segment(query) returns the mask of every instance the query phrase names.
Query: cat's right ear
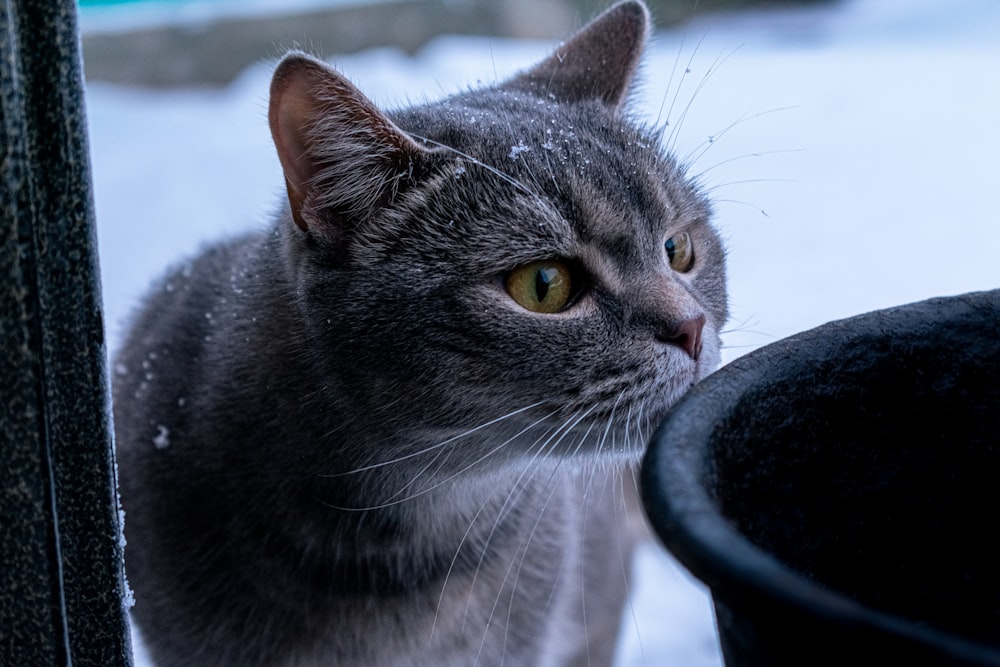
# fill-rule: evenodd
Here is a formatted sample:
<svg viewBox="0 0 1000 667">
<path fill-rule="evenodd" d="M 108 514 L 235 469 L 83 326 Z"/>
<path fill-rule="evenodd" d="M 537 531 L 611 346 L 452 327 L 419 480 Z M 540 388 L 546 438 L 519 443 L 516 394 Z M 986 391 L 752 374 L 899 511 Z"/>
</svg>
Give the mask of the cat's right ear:
<svg viewBox="0 0 1000 667">
<path fill-rule="evenodd" d="M 302 230 L 318 233 L 337 242 L 342 240 L 354 224 L 389 202 L 413 175 L 429 152 L 406 135 L 345 77 L 321 61 L 297 51 L 288 55 L 279 63 L 272 78 L 268 116 L 271 133 L 285 177 L 292 218 Z"/>
<path fill-rule="evenodd" d="M 651 27 L 649 11 L 641 0 L 623 0 L 605 11 L 556 49 L 550 57 L 505 83 L 503 87 L 526 90 L 564 102 L 600 101 L 612 109 L 620 109 L 626 103 Z"/>
</svg>

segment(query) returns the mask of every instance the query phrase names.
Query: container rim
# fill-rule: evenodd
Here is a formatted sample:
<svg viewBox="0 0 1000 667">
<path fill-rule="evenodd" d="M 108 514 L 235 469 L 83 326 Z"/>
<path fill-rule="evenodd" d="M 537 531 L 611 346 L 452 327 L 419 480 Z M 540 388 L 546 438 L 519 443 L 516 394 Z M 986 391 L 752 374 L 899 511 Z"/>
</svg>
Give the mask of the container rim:
<svg viewBox="0 0 1000 667">
<path fill-rule="evenodd" d="M 712 433 L 747 388 L 760 385 L 768 377 L 774 380 L 776 364 L 814 362 L 817 347 L 844 347 L 860 336 L 890 336 L 892 321 L 916 307 L 931 310 L 935 322 L 969 316 L 971 310 L 982 314 L 984 306 L 1000 310 L 1000 289 L 953 297 L 937 298 L 831 322 L 768 345 L 731 362 L 698 384 L 670 410 L 653 436 L 641 468 L 642 502 L 656 533 L 681 564 L 711 589 L 714 600 L 741 611 L 764 600 L 846 628 L 872 628 L 960 659 L 1000 663 L 1000 648 L 910 621 L 862 603 L 832 589 L 810 581 L 743 536 L 710 497 L 702 482 L 705 477 L 708 453 L 704 448 Z"/>
</svg>

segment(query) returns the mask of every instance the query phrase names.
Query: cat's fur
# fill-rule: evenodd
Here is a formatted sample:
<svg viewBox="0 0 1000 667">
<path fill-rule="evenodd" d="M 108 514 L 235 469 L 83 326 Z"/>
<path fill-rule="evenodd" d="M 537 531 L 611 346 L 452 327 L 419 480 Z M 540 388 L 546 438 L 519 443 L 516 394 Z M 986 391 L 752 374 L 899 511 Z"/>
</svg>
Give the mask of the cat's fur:
<svg viewBox="0 0 1000 667">
<path fill-rule="evenodd" d="M 608 664 L 614 651 L 636 525 L 631 466 L 666 408 L 716 365 L 726 306 L 722 252 L 705 199 L 650 133 L 631 123 L 624 107 L 648 31 L 646 7 L 634 0 L 614 6 L 537 66 L 499 85 L 385 115 L 333 69 L 300 53 L 287 56 L 274 74 L 269 120 L 287 182 L 289 204 L 268 231 L 218 244 L 166 276 L 148 297 L 116 362 L 115 416 L 127 541 L 127 571 L 135 592 L 134 616 L 158 665 L 532 666 Z M 517 266 L 552 257 L 568 263 L 578 284 L 567 307 L 553 315 L 528 312 L 508 296 L 504 277 Z M 684 274 L 672 270 L 663 243 L 684 230 L 694 242 L 695 265 Z"/>
</svg>

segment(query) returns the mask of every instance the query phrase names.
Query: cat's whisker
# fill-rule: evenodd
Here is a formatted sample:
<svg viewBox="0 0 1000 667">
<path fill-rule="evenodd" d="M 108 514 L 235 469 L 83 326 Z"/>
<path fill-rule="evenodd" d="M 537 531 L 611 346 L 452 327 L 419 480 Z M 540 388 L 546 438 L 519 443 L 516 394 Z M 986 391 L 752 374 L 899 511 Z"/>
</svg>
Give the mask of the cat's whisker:
<svg viewBox="0 0 1000 667">
<path fill-rule="evenodd" d="M 735 128 L 745 123 L 773 114 L 798 108 L 794 106 L 778 107 L 755 113 L 742 115 L 718 132 L 712 134 L 705 140 L 696 146 L 682 159 L 681 163 L 690 167 L 697 163 L 719 140 Z M 772 151 L 767 154 L 783 152 L 794 152 L 794 148 L 783 151 Z M 709 170 L 703 170 L 701 176 Z"/>
<path fill-rule="evenodd" d="M 556 173 L 552 160 L 552 153 L 549 149 L 551 146 L 550 139 L 546 138 L 546 140 L 542 145 L 544 153 L 544 162 L 549 178 L 550 183 L 554 186 L 555 191 L 561 195 L 564 191 L 563 187 Z M 549 128 L 545 128 L 547 133 L 551 131 Z"/>
<path fill-rule="evenodd" d="M 512 491 L 508 494 L 495 522 L 486 538 L 485 544 L 470 587 L 470 596 L 478 576 L 478 572 L 500 522 L 508 508 L 508 503 L 512 504 L 518 499 L 513 496 L 518 486 L 528 474 L 533 474 L 538 457 L 554 450 L 568 434 L 572 433 L 576 426 L 584 420 L 597 406 L 593 405 L 578 416 L 572 416 L 567 419 L 547 437 L 544 435 L 537 439 L 528 451 L 536 450 L 517 478 Z M 552 471 L 546 484 L 546 488 L 554 488 L 552 482 L 562 464 L 561 458 Z M 518 498 L 523 492 L 523 488 L 518 492 Z"/>
<path fill-rule="evenodd" d="M 584 496 L 590 501 L 585 504 L 581 524 L 586 525 L 591 507 L 601 504 L 608 480 L 608 476 L 600 475 L 604 481 L 604 485 L 601 491 L 601 495 L 595 499 L 591 496 L 595 494 L 594 483 L 601 470 L 600 466 L 594 465 L 590 469 L 584 489 Z M 607 424 L 598 443 L 597 452 L 599 453 L 604 449 L 609 433 L 612 433 L 612 448 L 615 437 L 611 429 L 615 422 L 614 413 L 625 393 L 621 392 L 616 400 L 615 404 L 608 418 Z M 589 632 L 586 609 L 586 586 L 585 573 L 581 569 L 580 574 L 581 580 L 579 588 L 580 592 L 580 609 L 584 635 L 585 637 Z M 589 647 L 589 642 L 587 643 L 588 663 L 590 662 Z"/>
<path fill-rule="evenodd" d="M 796 179 L 784 178 L 757 178 L 755 179 L 744 179 L 715 184 L 706 190 L 706 194 L 711 194 L 723 188 L 739 185 L 762 183 L 793 183 L 800 182 Z M 713 199 L 716 203 L 721 202 L 740 203 L 744 203 L 763 212 L 759 207 L 751 205 L 745 202 L 740 202 L 733 200 Z"/>
<path fill-rule="evenodd" d="M 469 154 L 443 143 L 427 137 L 412 133 L 410 135 L 415 139 L 451 152 L 467 160 L 471 163 L 481 167 L 528 195 L 535 199 L 537 203 L 548 210 L 550 207 L 546 201 L 536 192 L 529 188 L 519 180 Z"/>
<path fill-rule="evenodd" d="M 710 66 L 693 92 L 690 98 L 685 106 L 667 138 L 666 144 L 668 151 L 673 152 L 676 146 L 675 143 L 679 136 L 680 131 L 688 114 L 691 110 L 695 101 L 700 93 L 716 71 L 734 54 L 742 47 L 738 46 L 725 55 L 720 54 Z"/>
<path fill-rule="evenodd" d="M 585 493 L 591 501 L 585 505 L 582 521 L 586 524 L 590 508 L 603 504 L 605 494 L 611 493 L 611 505 L 616 525 L 626 525 L 625 535 L 632 530 L 627 527 L 632 519 L 627 510 L 628 502 L 625 496 L 625 476 L 630 475 L 638 495 L 638 482 L 635 476 L 635 465 L 630 465 L 623 470 L 621 475 L 606 476 L 601 474 L 601 467 L 593 466 L 587 480 Z M 619 566 L 627 593 L 625 599 L 639 643 L 640 655 L 645 662 L 645 654 L 639 634 L 639 626 L 630 585 L 628 555 L 624 552 L 621 540 L 615 538 L 615 547 Z M 630 450 L 632 437 L 638 437 L 645 405 L 641 402 L 636 405 L 635 415 L 633 420 L 633 403 L 627 404 L 627 413 L 623 419 L 624 427 L 621 445 Z M 615 422 L 613 409 L 598 446 L 598 452 L 607 445 L 609 433 L 611 437 L 610 447 L 615 448 L 617 434 L 610 429 Z M 585 633 L 589 632 L 587 619 L 586 596 L 586 581 L 582 578 L 581 585 L 580 613 Z M 614 404 L 616 410 L 625 395 L 623 390 Z M 599 479 L 601 483 L 599 490 L 595 484 Z M 587 648 L 589 664 L 590 659 L 588 642 Z"/>
<path fill-rule="evenodd" d="M 591 507 L 597 507 L 602 503 L 609 479 L 608 475 L 599 475 L 604 481 L 598 495 L 594 488 L 594 482 L 599 473 L 600 468 L 594 465 L 587 480 L 585 495 L 591 501 L 585 504 L 581 524 L 588 525 Z M 587 614 L 586 594 L 587 584 L 585 571 L 581 569 L 579 573 L 580 577 L 580 598 L 579 602 L 584 636 L 588 636 L 590 631 Z M 588 665 L 590 662 L 590 643 L 586 642 Z M 597 495 L 596 500 L 591 495 Z"/>
<path fill-rule="evenodd" d="M 743 200 L 732 199 L 728 198 L 713 198 L 713 202 L 716 204 L 733 204 L 746 207 L 752 209 L 757 212 L 762 216 L 766 218 L 770 217 L 767 211 L 759 206 Z"/>
<path fill-rule="evenodd" d="M 434 616 L 431 627 L 429 638 L 433 638 L 437 625 L 448 584 L 461 552 L 469 538 L 474 527 L 479 518 L 486 509 L 489 504 L 483 502 L 473 516 L 455 551 L 444 577 L 437 603 Z"/>
<path fill-rule="evenodd" d="M 735 326 L 719 332 L 723 335 L 737 332 L 745 334 L 751 334 L 762 337 L 766 341 L 772 341 L 777 340 L 780 336 L 764 331 L 757 330 L 750 327 L 756 324 L 751 325 L 748 317 Z M 735 350 L 760 347 L 758 345 L 750 344 L 738 345 L 723 343 L 723 349 Z"/>
<path fill-rule="evenodd" d="M 597 448 L 598 453 L 603 453 L 609 447 L 608 440 L 610 434 L 610 449 L 614 450 L 617 444 L 618 432 L 611 429 L 617 421 L 614 416 L 614 409 L 609 416 L 607 425 Z M 594 480 L 599 476 L 604 479 L 606 484 L 607 477 L 602 474 L 604 467 L 600 465 L 591 465 L 589 475 L 587 480 L 586 491 L 588 494 L 592 492 Z M 629 403 L 626 407 L 627 411 L 625 417 L 620 421 L 625 425 L 623 431 L 622 437 L 626 440 L 625 446 L 627 446 L 627 436 L 631 414 L 632 407 Z M 624 396 L 625 392 L 623 390 L 616 401 L 616 408 Z M 603 498 L 603 495 L 597 498 L 598 505 Z"/>
<path fill-rule="evenodd" d="M 748 201 L 740 199 L 715 197 L 714 194 L 722 188 L 753 183 L 790 183 L 799 182 L 795 179 L 761 178 L 759 179 L 745 179 L 715 184 L 711 187 L 705 190 L 706 195 L 712 195 L 713 202 L 717 205 L 720 204 L 734 204 L 740 206 L 749 208 L 757 212 L 765 218 L 769 218 L 770 216 L 766 209 Z"/>
<path fill-rule="evenodd" d="M 415 452 L 376 463 L 353 469 L 345 472 L 320 474 L 319 477 L 328 478 L 334 478 L 361 473 L 406 461 L 445 447 L 454 442 L 497 424 L 503 421 L 538 407 L 543 404 L 542 400 L 512 411 L 438 443 Z"/>
<path fill-rule="evenodd" d="M 624 396 L 625 391 L 619 392 L 619 394 L 609 414 L 607 424 L 601 437 L 598 442 L 597 451 L 600 453 L 604 451 L 607 439 L 614 423 L 615 414 L 621 401 Z"/>
<path fill-rule="evenodd" d="M 644 440 L 647 436 L 647 430 L 644 426 L 646 415 L 646 401 L 639 401 L 636 416 L 634 420 L 634 425 L 629 432 L 630 436 L 626 441 L 625 446 L 627 452 L 638 451 L 643 451 L 644 447 L 636 446 L 646 444 L 638 442 L 633 443 L 632 438 L 637 441 Z"/>
<path fill-rule="evenodd" d="M 411 477 L 409 481 L 398 489 L 393 494 L 388 497 L 388 501 L 401 496 L 410 488 L 417 483 L 424 474 L 436 463 L 438 462 L 437 471 L 441 470 L 447 462 L 447 454 L 453 451 L 453 448 L 439 448 L 425 465 Z M 444 455 L 444 459 L 442 462 L 442 455 Z"/>
<path fill-rule="evenodd" d="M 498 603 L 514 562 L 518 559 L 518 552 L 520 552 L 522 561 L 531 537 L 529 539 L 521 542 L 510 561 L 502 582 L 502 586 L 498 588 L 497 595 L 490 610 L 487 621 L 474 664 L 478 664 L 488 636 L 488 628 L 495 616 Z M 461 629 L 463 630 L 467 621 L 476 583 L 487 551 L 489 550 L 492 539 L 505 513 L 501 511 L 494 523 L 484 545 L 469 588 Z M 526 487 L 517 488 L 531 467 L 526 467 L 505 500 L 503 510 L 513 506 L 520 498 Z M 508 637 L 506 628 L 502 645 L 503 654 L 501 660 L 505 659 Z M 511 594 L 512 603 L 516 592 L 516 584 Z M 543 504 L 543 508 L 547 503 L 553 490 L 550 490 L 549 496 Z M 537 456 L 543 450 L 544 444 L 535 455 Z M 539 439 L 532 448 L 538 447 Z"/>
<path fill-rule="evenodd" d="M 554 411 L 537 420 L 506 440 L 497 445 L 481 456 L 457 471 L 431 485 L 409 495 L 405 497 L 375 505 L 363 507 L 347 507 L 335 505 L 321 501 L 327 507 L 341 511 L 360 512 L 383 509 L 404 503 L 427 494 L 445 485 L 464 474 L 506 447 L 512 442 L 516 441 L 519 437 L 536 426 L 545 422 L 558 412 Z"/>
<path fill-rule="evenodd" d="M 480 556 L 475 568 L 469 590 L 469 595 L 463 615 L 463 630 L 468 616 L 476 583 L 484 560 L 490 548 L 495 532 L 511 508 L 515 506 L 524 492 L 526 485 L 521 485 L 532 470 L 533 466 L 527 465 L 522 470 L 513 483 L 494 519 L 493 525 L 485 538 Z M 550 433 L 558 432 L 563 426 L 562 425 L 554 429 L 547 429 L 529 448 L 529 452 L 537 447 L 540 451 L 546 442 L 552 439 Z M 485 508 L 488 500 L 480 506 L 480 511 Z M 455 555 L 456 559 L 462 546 L 460 544 Z M 531 459 L 532 463 L 537 459 L 537 452 Z M 539 443 L 543 443 L 540 447 Z"/>
<path fill-rule="evenodd" d="M 641 495 L 641 491 L 639 479 L 638 474 L 638 468 L 635 466 L 630 466 L 627 468 L 630 477 L 632 481 L 634 489 L 637 495 Z"/>
<path fill-rule="evenodd" d="M 536 519 L 529 534 L 525 540 L 520 551 L 520 556 L 517 560 L 517 567 L 514 572 L 513 587 L 510 604 L 508 605 L 505 634 L 504 647 L 509 639 L 509 630 L 514 607 L 514 596 L 516 596 L 522 570 L 530 547 L 542 518 L 549 506 L 558 485 L 548 484 L 549 492 L 539 508 Z M 557 572 L 560 576 L 565 565 L 565 555 L 562 556 Z M 499 603 L 500 597 L 499 594 L 494 601 L 494 612 Z M 510 574 L 510 567 L 504 578 L 505 584 Z M 546 604 L 551 604 L 552 597 L 551 593 Z"/>
<path fill-rule="evenodd" d="M 510 577 L 512 567 L 516 560 L 517 564 L 513 579 L 511 598 L 507 611 L 503 645 L 503 653 L 501 657 L 501 664 L 503 664 L 506 654 L 506 650 L 509 639 L 509 631 L 514 605 L 514 599 L 517 593 L 521 572 L 539 522 L 548 507 L 556 488 L 550 485 L 548 494 L 538 509 L 538 516 L 528 536 L 521 544 L 519 558 L 515 553 L 515 558 L 511 559 L 511 564 L 505 574 L 503 581 L 504 586 Z M 495 616 L 501 596 L 499 592 L 494 601 L 490 616 L 491 620 Z M 557 572 L 562 572 L 562 558 Z"/>
<path fill-rule="evenodd" d="M 708 173 L 718 168 L 728 164 L 744 160 L 761 158 L 770 156 L 805 152 L 804 149 L 781 149 L 776 150 L 748 153 L 728 158 L 715 163 L 699 172 L 693 178 L 700 180 Z M 702 151 L 691 163 L 686 163 L 690 169 L 704 154 Z"/>
<path fill-rule="evenodd" d="M 456 449 L 452 447 L 440 448 L 426 465 L 414 474 L 409 481 L 388 498 L 389 500 L 396 498 L 404 494 L 407 490 L 418 482 L 420 478 L 424 476 L 431 467 L 437 464 L 435 472 L 432 474 L 432 478 L 436 478 L 440 472 L 447 466 L 450 456 Z"/>
<path fill-rule="evenodd" d="M 477 521 L 489 505 L 489 501 L 485 501 L 480 506 L 472 518 L 455 551 L 443 581 L 431 629 L 431 637 L 434 634 L 447 587 L 461 552 L 468 540 Z M 471 596 L 475 587 L 475 582 L 484 557 L 489 548 L 490 539 L 498 524 L 523 493 L 524 487 L 520 485 L 527 471 L 527 467 L 514 482 L 501 507 L 496 516 L 493 528 L 484 545 L 472 582 L 469 588 Z M 463 631 L 471 602 L 471 597 L 467 601 L 461 628 Z"/>
<path fill-rule="evenodd" d="M 592 421 L 588 426 L 586 431 L 580 436 L 579 441 L 569 457 L 575 458 L 580 452 L 586 443 L 590 434 L 597 422 Z M 588 414 L 593 410 L 589 410 L 587 414 Z"/>
<path fill-rule="evenodd" d="M 722 335 L 735 332 L 745 332 L 758 333 L 762 335 L 769 335 L 762 332 L 757 332 L 747 328 L 749 326 L 755 326 L 759 322 L 752 314 L 739 322 L 733 324 L 733 326 L 725 328 L 719 332 Z"/>
<path fill-rule="evenodd" d="M 638 617 L 635 606 L 634 593 L 629 574 L 629 562 L 630 554 L 626 554 L 622 549 L 621 541 L 617 541 L 617 548 L 623 581 L 627 593 L 626 602 L 638 645 L 641 663 L 646 664 L 646 657 Z M 617 484 L 621 491 L 620 496 L 621 502 L 614 504 L 613 508 L 615 515 L 616 523 L 624 523 L 627 533 L 631 530 L 632 517 L 628 511 L 628 500 L 625 495 L 629 492 L 626 488 L 626 477 L 630 477 L 634 485 L 636 497 L 640 494 L 638 482 L 636 475 L 636 466 L 632 465 L 626 467 L 622 475 L 617 478 Z M 618 510 L 620 506 L 624 516 L 621 521 L 618 517 Z"/>
<path fill-rule="evenodd" d="M 670 93 L 688 34 L 688 29 L 686 28 L 682 37 L 668 81 L 654 127 L 659 127 L 662 119 L 663 124 L 658 132 L 662 135 L 666 128 L 671 126 L 670 120 L 675 106 L 682 90 L 684 80 L 691 72 L 691 67 L 698 52 L 707 35 L 705 32 L 698 41 L 689 57 L 672 98 L 665 118 L 663 118 L 663 108 Z"/>
<path fill-rule="evenodd" d="M 509 628 L 517 587 L 528 551 L 543 516 L 550 504 L 558 485 L 552 483 L 565 459 L 559 458 L 545 486 L 548 492 L 541 504 L 537 515 L 529 533 L 523 541 L 519 549 L 520 554 L 511 560 L 503 579 L 504 586 L 513 572 L 514 578 L 510 604 L 508 608 L 506 628 Z M 546 449 L 553 451 L 567 434 L 571 433 L 576 426 L 589 415 L 595 406 L 591 406 L 586 412 L 575 418 L 571 417 L 559 428 L 564 432 L 554 442 L 551 437 L 539 447 L 538 451 L 532 460 L 545 453 Z M 489 616 L 493 619 L 502 594 L 498 592 Z M 480 647 L 480 653 L 485 643 L 485 634 Z M 505 634 L 504 648 L 506 648 L 507 637 Z M 561 561 L 559 571 L 562 571 L 563 564 Z M 528 465 L 526 471 L 533 467 Z"/>
<path fill-rule="evenodd" d="M 622 446 L 625 451 L 631 451 L 632 445 L 632 438 L 638 436 L 633 436 L 633 431 L 638 428 L 638 414 L 636 420 L 633 420 L 632 415 L 632 410 L 636 403 L 629 403 L 628 408 L 628 412 L 624 421 L 625 425 L 623 435 L 623 441 Z M 641 413 L 641 401 L 638 405 L 638 412 Z"/>
</svg>

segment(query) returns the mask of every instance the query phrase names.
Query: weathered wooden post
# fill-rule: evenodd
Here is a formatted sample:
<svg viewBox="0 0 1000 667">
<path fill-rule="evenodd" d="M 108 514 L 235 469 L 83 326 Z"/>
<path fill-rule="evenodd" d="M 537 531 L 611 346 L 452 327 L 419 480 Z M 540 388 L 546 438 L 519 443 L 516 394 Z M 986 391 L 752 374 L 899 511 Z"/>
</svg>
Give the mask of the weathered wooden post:
<svg viewBox="0 0 1000 667">
<path fill-rule="evenodd" d="M 0 410 L 0 664 L 21 666 L 74 665 L 114 666 L 131 664 L 122 570 L 122 551 L 111 438 L 106 352 L 104 342 L 78 32 L 74 0 L 3 0 L 0 16 Z"/>
</svg>

